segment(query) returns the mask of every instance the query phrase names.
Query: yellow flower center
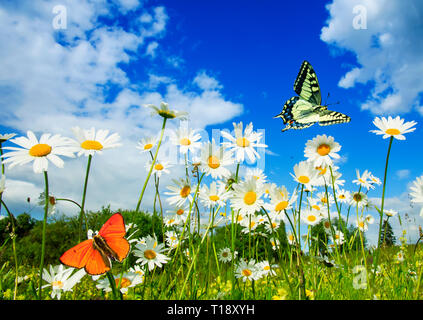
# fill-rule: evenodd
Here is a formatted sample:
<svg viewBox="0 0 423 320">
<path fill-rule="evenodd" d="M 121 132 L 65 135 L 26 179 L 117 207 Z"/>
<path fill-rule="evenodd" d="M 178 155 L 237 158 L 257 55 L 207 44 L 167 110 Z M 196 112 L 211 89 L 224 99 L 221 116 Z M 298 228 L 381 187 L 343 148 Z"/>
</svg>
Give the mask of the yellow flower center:
<svg viewBox="0 0 423 320">
<path fill-rule="evenodd" d="M 182 145 L 187 146 L 191 144 L 191 141 L 187 138 L 184 138 L 180 139 L 180 145 Z"/>
<path fill-rule="evenodd" d="M 154 168 L 156 168 L 154 169 L 159 171 L 164 169 L 162 168 L 164 168 L 162 164 L 158 163 L 159 164 L 156 164 Z"/>
<path fill-rule="evenodd" d="M 169 225 L 173 223 L 175 220 L 173 219 L 169 219 L 168 222 Z"/>
<path fill-rule="evenodd" d="M 324 224 L 324 226 L 327 230 L 328 229 L 330 228 L 330 224 L 327 220 Z"/>
<path fill-rule="evenodd" d="M 237 138 L 236 143 L 239 147 L 249 147 L 250 143 L 250 141 L 244 137 Z"/>
<path fill-rule="evenodd" d="M 176 212 L 177 215 L 180 215 L 184 214 L 184 210 L 182 209 L 178 209 Z"/>
<path fill-rule="evenodd" d="M 61 289 L 63 288 L 64 284 L 62 281 L 54 281 L 50 284 L 52 284 L 52 288 L 53 287 Z"/>
<path fill-rule="evenodd" d="M 316 221 L 316 216 L 312 215 L 309 215 L 307 218 L 308 221 L 312 222 Z"/>
<path fill-rule="evenodd" d="M 46 144 L 36 144 L 29 150 L 29 154 L 34 157 L 41 157 L 46 156 L 51 153 L 52 147 Z"/>
<path fill-rule="evenodd" d="M 300 176 L 299 178 L 298 176 L 298 181 L 303 184 L 306 184 L 310 182 L 310 178 L 307 176 Z"/>
<path fill-rule="evenodd" d="M 326 173 L 327 169 L 328 168 L 322 168 L 320 165 L 319 167 L 315 167 L 317 168 L 315 169 L 319 171 L 319 175 L 324 175 Z"/>
<path fill-rule="evenodd" d="M 252 271 L 248 269 L 243 269 L 242 271 L 242 275 L 248 277 L 250 277 L 252 275 Z"/>
<path fill-rule="evenodd" d="M 327 204 L 327 198 L 323 197 L 320 199 L 322 203 Z"/>
<path fill-rule="evenodd" d="M 354 194 L 353 197 L 354 201 L 359 202 L 362 200 L 362 196 L 358 193 Z"/>
<path fill-rule="evenodd" d="M 228 257 L 228 252 L 224 251 L 223 253 L 222 251 L 222 256 L 224 257 Z"/>
<path fill-rule="evenodd" d="M 343 194 L 341 194 L 337 196 L 341 199 L 345 199 L 347 197 Z"/>
<path fill-rule="evenodd" d="M 312 208 L 319 211 L 322 209 L 317 205 L 313 205 Z"/>
<path fill-rule="evenodd" d="M 270 266 L 266 265 L 266 267 L 265 265 L 263 269 L 267 271 L 268 270 L 270 270 Z"/>
<path fill-rule="evenodd" d="M 239 222 L 243 220 L 243 216 L 239 215 L 238 214 L 237 221 Z"/>
<path fill-rule="evenodd" d="M 288 237 L 289 240 L 292 241 L 294 240 L 294 235 L 290 234 Z"/>
<path fill-rule="evenodd" d="M 149 249 L 149 250 L 144 251 L 144 257 L 147 259 L 151 260 L 155 258 L 157 254 L 156 255 L 155 251 Z"/>
<path fill-rule="evenodd" d="M 256 222 L 252 221 L 249 225 L 250 229 L 251 229 L 255 226 Z"/>
<path fill-rule="evenodd" d="M 278 203 L 275 208 L 275 211 L 281 211 L 287 208 L 288 204 L 288 201 L 282 201 Z"/>
<path fill-rule="evenodd" d="M 209 199 L 212 201 L 218 201 L 220 199 L 218 195 L 212 195 L 208 197 L 210 198 Z"/>
<path fill-rule="evenodd" d="M 220 162 L 218 157 L 211 155 L 213 156 L 209 156 L 207 162 L 209 167 L 213 169 L 218 169 L 216 168 L 220 167 Z"/>
<path fill-rule="evenodd" d="M 180 192 L 180 196 L 183 198 L 185 198 L 190 194 L 191 190 L 192 189 L 188 186 L 184 186 L 181 190 Z"/>
<path fill-rule="evenodd" d="M 386 134 L 391 135 L 396 135 L 400 134 L 400 131 L 399 130 L 394 128 L 389 128 L 391 129 L 387 129 L 385 132 Z"/>
<path fill-rule="evenodd" d="M 148 150 L 152 148 L 154 146 L 151 144 L 147 144 L 145 145 L 144 146 L 144 150 Z"/>
<path fill-rule="evenodd" d="M 317 153 L 321 156 L 325 156 L 329 154 L 331 150 L 329 145 L 325 144 L 320 144 L 322 145 L 319 145 L 317 149 Z"/>
<path fill-rule="evenodd" d="M 103 145 L 99 142 L 94 140 L 87 140 L 82 143 L 81 144 L 81 148 L 88 150 L 101 150 L 103 149 Z"/>
<path fill-rule="evenodd" d="M 360 221 L 358 224 L 358 225 L 360 228 L 364 228 L 364 226 L 365 226 L 363 221 Z"/>
<path fill-rule="evenodd" d="M 256 201 L 257 196 L 255 192 L 253 191 L 248 191 L 244 196 L 244 203 L 248 205 L 251 205 L 255 203 Z"/>
<path fill-rule="evenodd" d="M 120 277 L 119 277 L 115 279 L 116 287 L 118 287 L 119 283 L 120 282 L 121 284 L 121 288 L 125 288 L 130 286 L 131 285 L 131 281 L 128 279 L 124 277 L 123 277 L 121 281 L 120 281 Z"/>
</svg>

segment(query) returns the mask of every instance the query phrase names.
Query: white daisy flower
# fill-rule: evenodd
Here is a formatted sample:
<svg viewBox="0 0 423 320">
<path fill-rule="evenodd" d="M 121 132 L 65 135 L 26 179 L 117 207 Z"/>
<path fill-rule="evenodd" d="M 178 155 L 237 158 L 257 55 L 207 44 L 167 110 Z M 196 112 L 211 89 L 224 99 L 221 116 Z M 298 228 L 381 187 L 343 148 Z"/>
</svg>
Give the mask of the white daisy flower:
<svg viewBox="0 0 423 320">
<path fill-rule="evenodd" d="M 244 131 L 243 128 L 243 123 L 241 122 L 237 124 L 233 123 L 235 136 L 233 136 L 226 131 L 222 131 L 221 134 L 224 138 L 228 139 L 231 142 L 225 142 L 221 144 L 228 148 L 235 153 L 236 161 L 239 163 L 243 162 L 246 155 L 253 164 L 260 157 L 255 148 L 266 148 L 267 145 L 260 143 L 262 137 L 262 133 L 258 133 L 253 131 L 253 124 L 251 123 L 246 126 Z"/>
<path fill-rule="evenodd" d="M 10 133 L 8 134 L 0 134 L 0 144 L 6 141 L 11 139 L 12 138 L 16 136 L 16 134 L 14 133 Z"/>
<path fill-rule="evenodd" d="M 332 234 L 332 228 L 335 229 L 335 227 L 331 227 L 331 223 L 328 219 L 324 219 L 323 222 L 323 227 L 326 234 L 328 235 Z"/>
<path fill-rule="evenodd" d="M 318 175 L 312 163 L 306 161 L 302 161 L 294 166 L 294 175 L 290 173 L 296 182 L 303 184 L 306 188 L 310 190 L 311 189 L 313 185 L 317 185 L 318 181 L 317 180 Z"/>
<path fill-rule="evenodd" d="M 170 216 L 172 217 L 166 217 L 164 220 L 164 225 L 168 227 L 172 227 L 173 226 L 178 225 L 178 221 L 174 218 L 176 217 Z"/>
<path fill-rule="evenodd" d="M 181 127 L 174 131 L 170 131 L 170 140 L 174 146 L 178 146 L 181 153 L 186 154 L 190 151 L 193 155 L 201 146 L 201 141 L 200 143 L 201 136 L 196 130 L 192 130 L 182 125 Z"/>
<path fill-rule="evenodd" d="M 41 173 L 48 170 L 48 164 L 50 160 L 58 168 L 63 168 L 65 162 L 58 156 L 64 156 L 73 158 L 75 157 L 74 152 L 76 152 L 75 148 L 70 145 L 70 139 L 57 135 L 51 136 L 51 134 L 43 134 L 39 141 L 32 131 L 27 131 L 27 137 L 20 137 L 10 140 L 12 142 L 22 147 L 23 148 L 9 147 L 4 147 L 3 150 L 12 150 L 2 155 L 2 157 L 8 159 L 2 160 L 4 164 L 10 163 L 9 169 L 17 165 L 22 165 L 33 161 L 33 169 L 34 173 Z"/>
<path fill-rule="evenodd" d="M 342 245 L 345 241 L 344 234 L 340 230 L 336 230 L 334 233 L 334 237 L 331 236 L 329 237 L 332 242 L 333 243 L 338 245 Z"/>
<path fill-rule="evenodd" d="M 351 199 L 351 194 L 350 192 L 343 189 L 338 189 L 336 192 L 336 197 L 338 202 L 341 203 L 350 203 Z"/>
<path fill-rule="evenodd" d="M 367 220 L 361 217 L 356 220 L 356 226 L 357 226 L 359 230 L 364 232 L 368 230 L 368 227 Z"/>
<path fill-rule="evenodd" d="M 273 234 L 280 226 L 280 222 L 278 220 L 274 219 L 271 218 L 270 222 L 268 221 L 265 222 L 265 229 L 269 234 Z"/>
<path fill-rule="evenodd" d="M 307 209 L 306 209 L 301 212 L 301 219 L 308 225 L 309 225 L 313 226 L 317 224 L 321 221 L 321 217 L 319 213 L 319 211 Z"/>
<path fill-rule="evenodd" d="M 326 192 L 319 192 L 316 196 L 319 200 L 322 206 L 325 206 L 327 209 L 328 203 L 329 200 L 329 206 L 330 206 L 334 203 L 334 199 L 332 195 L 333 194 L 328 193 L 326 196 Z"/>
<path fill-rule="evenodd" d="M 304 152 L 306 158 L 316 166 L 320 166 L 325 165 L 332 166 L 333 162 L 332 158 L 339 159 L 340 157 L 337 153 L 341 148 L 340 143 L 335 142 L 333 136 L 328 136 L 324 135 L 319 135 L 312 139 L 307 141 L 306 146 Z"/>
<path fill-rule="evenodd" d="M 245 260 L 241 260 L 237 266 L 236 272 L 235 276 L 238 278 L 241 278 L 244 283 L 248 280 L 252 281 L 254 280 L 258 280 L 261 276 L 260 272 L 258 272 L 255 260 L 251 260 L 247 263 Z"/>
<path fill-rule="evenodd" d="M 366 194 L 362 192 L 354 192 L 351 197 L 351 201 L 350 204 L 356 206 L 357 206 L 360 208 L 367 206 L 368 202 L 368 198 Z"/>
<path fill-rule="evenodd" d="M 202 186 L 200 190 L 199 198 L 202 203 L 205 207 L 212 208 L 218 206 L 224 207 L 226 202 L 232 193 L 227 191 L 225 184 L 221 183 L 217 186 L 216 180 L 210 184 L 210 188 L 205 185 Z"/>
<path fill-rule="evenodd" d="M 136 147 L 137 149 L 141 150 L 141 153 L 148 152 L 152 150 L 155 147 L 158 140 L 158 138 L 156 137 L 144 137 L 146 138 L 142 138 L 138 143 Z"/>
<path fill-rule="evenodd" d="M 175 231 L 166 231 L 165 235 L 166 237 L 166 244 L 172 249 L 176 248 L 179 244 L 179 238 Z"/>
<path fill-rule="evenodd" d="M 249 215 L 249 216 L 242 220 L 243 221 L 239 224 L 243 227 L 245 227 L 240 231 L 243 233 L 247 234 L 255 230 L 256 230 L 257 226 L 259 225 L 257 216 L 253 215 Z"/>
<path fill-rule="evenodd" d="M 279 239 L 274 239 L 276 238 L 271 237 L 269 240 L 273 250 L 277 250 L 279 248 L 280 244 L 280 243 Z"/>
<path fill-rule="evenodd" d="M 270 202 L 265 204 L 264 206 L 266 210 L 279 216 L 282 218 L 285 217 L 285 210 L 288 210 L 292 208 L 292 204 L 297 200 L 297 194 L 295 191 L 289 199 L 289 194 L 286 188 L 283 186 L 280 188 L 274 187 L 276 188 L 271 191 L 270 196 Z"/>
<path fill-rule="evenodd" d="M 227 248 L 221 248 L 218 253 L 218 260 L 224 263 L 228 263 L 232 261 L 233 257 L 234 256 L 234 260 L 235 259 L 237 255 L 237 251 L 234 252 L 234 255 L 233 255 L 230 248 L 226 247 Z"/>
<path fill-rule="evenodd" d="M 231 207 L 236 211 L 240 210 L 240 214 L 251 215 L 257 211 L 259 211 L 264 202 L 261 198 L 264 193 L 263 185 L 257 182 L 257 180 L 253 178 L 250 178 L 234 185 L 233 186 L 234 189 L 233 194 L 231 201 Z"/>
<path fill-rule="evenodd" d="M 370 180 L 371 172 L 370 172 L 367 170 L 364 171 L 362 175 L 360 175 L 360 173 L 358 169 L 356 169 L 356 173 L 357 179 L 353 180 L 352 182 L 358 185 L 367 189 L 367 190 L 375 188 L 372 182 L 372 180 Z"/>
<path fill-rule="evenodd" d="M 366 215 L 365 219 L 368 224 L 373 224 L 375 220 L 373 216 L 369 214 L 367 215 Z"/>
<path fill-rule="evenodd" d="M 73 127 L 72 130 L 75 136 L 76 136 L 76 140 L 72 140 L 73 144 L 72 145 L 77 148 L 78 156 L 84 155 L 86 156 L 90 155 L 92 156 L 96 153 L 101 154 L 103 150 L 115 148 L 121 146 L 119 133 L 115 133 L 108 136 L 110 130 L 98 130 L 96 131 L 94 127 L 88 130 L 77 127 Z"/>
<path fill-rule="evenodd" d="M 164 244 L 158 244 L 155 237 L 148 236 L 145 240 L 145 244 L 139 243 L 135 245 L 134 254 L 137 258 L 136 263 L 141 263 L 141 265 L 147 264 L 150 271 L 156 267 L 161 268 L 163 264 L 165 264 L 171 259 L 162 253 L 164 250 Z"/>
<path fill-rule="evenodd" d="M 199 160 L 200 164 L 199 169 L 207 175 L 208 177 L 210 174 L 213 179 L 221 179 L 229 177 L 231 173 L 227 167 L 234 163 L 232 156 L 232 152 L 226 151 L 223 146 L 218 147 L 215 143 L 214 138 L 211 142 L 205 143 L 202 148 Z"/>
<path fill-rule="evenodd" d="M 423 205 L 423 176 L 419 177 L 418 176 L 414 182 L 413 180 L 413 184 L 410 188 L 411 192 L 410 193 L 411 198 L 411 202 L 416 203 L 422 203 Z M 420 212 L 420 216 L 423 217 L 423 207 L 422 207 Z"/>
<path fill-rule="evenodd" d="M 175 186 L 167 186 L 167 189 L 171 191 L 169 192 L 164 192 L 164 194 L 171 196 L 166 200 L 172 205 L 183 206 L 186 202 L 190 203 L 193 199 L 192 194 L 191 196 L 192 191 L 192 187 L 190 183 L 190 182 L 185 179 L 182 179 L 178 180 L 171 180 L 174 182 Z"/>
<path fill-rule="evenodd" d="M 290 232 L 288 232 L 287 235 L 287 240 L 290 245 L 292 245 L 296 244 L 296 239 L 294 233 Z"/>
<path fill-rule="evenodd" d="M 261 276 L 275 276 L 276 274 L 275 270 L 272 268 L 267 260 L 266 260 L 256 264 L 257 269 L 260 274 L 261 272 Z"/>
<path fill-rule="evenodd" d="M 144 282 L 144 275 L 140 275 L 139 273 L 133 272 L 126 272 L 122 274 L 122 279 L 120 274 L 116 275 L 113 276 L 115 283 L 116 288 L 118 288 L 120 282 L 120 291 L 124 294 L 128 292 L 128 288 L 134 287 Z M 96 286 L 96 288 L 102 290 L 106 292 L 111 292 L 112 290 L 108 278 L 104 278 L 100 280 L 99 280 Z"/>
<path fill-rule="evenodd" d="M 398 212 L 392 209 L 388 209 L 390 210 L 384 210 L 384 212 L 388 217 L 392 217 L 396 215 Z"/>
<path fill-rule="evenodd" d="M 258 181 L 260 183 L 265 184 L 266 182 L 267 177 L 264 173 L 264 171 L 259 168 L 253 168 L 255 169 L 247 168 L 247 171 L 245 175 L 245 179 L 250 179 L 248 178 L 252 177 Z"/>
<path fill-rule="evenodd" d="M 406 133 L 412 132 L 417 128 L 412 128 L 418 123 L 414 121 L 404 123 L 404 119 L 401 119 L 398 115 L 395 119 L 390 116 L 386 119 L 385 117 L 376 117 L 372 123 L 380 130 L 369 130 L 378 135 L 383 135 L 383 139 L 390 137 L 394 137 L 395 139 L 402 140 L 406 139 L 404 135 Z"/>
<path fill-rule="evenodd" d="M 150 104 L 144 105 L 144 107 L 149 108 L 153 110 L 152 114 L 156 114 L 161 116 L 162 117 L 167 119 L 171 119 L 178 118 L 182 120 L 186 120 L 188 117 L 188 113 L 186 112 L 174 110 L 169 109 L 168 103 L 162 102 L 161 101 L 160 107 L 154 106 L 156 105 Z"/>
<path fill-rule="evenodd" d="M 404 253 L 402 250 L 398 252 L 395 256 L 395 257 L 398 263 L 399 262 L 403 262 L 404 260 Z"/>
<path fill-rule="evenodd" d="M 80 269 L 72 275 L 74 268 L 65 268 L 62 264 L 54 267 L 50 265 L 49 270 L 43 268 L 42 279 L 48 283 L 48 284 L 42 286 L 42 289 L 49 287 L 52 289 L 51 296 L 54 300 L 55 297 L 60 300 L 62 292 L 71 291 L 75 284 L 79 282 L 86 273 L 84 269 Z"/>
<path fill-rule="evenodd" d="M 264 198 L 269 198 L 272 193 L 277 189 L 277 185 L 274 183 L 265 183 L 264 185 L 264 189 L 265 193 L 264 194 Z"/>
<path fill-rule="evenodd" d="M 163 161 L 159 159 L 156 159 L 156 162 L 155 162 L 153 167 L 152 174 L 155 174 L 160 178 L 162 174 L 170 174 L 170 173 L 169 169 L 173 166 L 167 161 Z M 145 166 L 147 172 L 149 172 L 153 161 L 151 160 L 147 162 Z"/>
<path fill-rule="evenodd" d="M 189 210 L 189 209 L 186 205 L 184 206 L 177 206 L 170 210 L 165 211 L 169 214 L 171 214 L 174 220 L 176 225 L 184 224 L 187 218 Z"/>
</svg>

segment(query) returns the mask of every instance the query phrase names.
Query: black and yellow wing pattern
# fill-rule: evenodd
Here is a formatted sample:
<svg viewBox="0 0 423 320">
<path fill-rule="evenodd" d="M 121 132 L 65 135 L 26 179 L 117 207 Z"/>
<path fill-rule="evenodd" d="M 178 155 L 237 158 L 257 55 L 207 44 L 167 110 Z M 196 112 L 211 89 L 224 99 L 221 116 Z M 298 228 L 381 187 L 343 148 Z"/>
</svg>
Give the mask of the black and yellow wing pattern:
<svg viewBox="0 0 423 320">
<path fill-rule="evenodd" d="M 345 123 L 350 121 L 351 117 L 335 111 L 327 110 L 327 107 L 321 105 L 321 92 L 316 73 L 311 65 L 308 61 L 304 61 L 301 66 L 300 70 L 294 83 L 294 90 L 298 95 L 291 98 L 285 102 L 282 112 L 274 118 L 280 117 L 287 126 L 281 131 L 285 131 L 289 129 L 305 129 L 317 122 L 321 126 L 325 126 L 340 123 Z"/>
</svg>

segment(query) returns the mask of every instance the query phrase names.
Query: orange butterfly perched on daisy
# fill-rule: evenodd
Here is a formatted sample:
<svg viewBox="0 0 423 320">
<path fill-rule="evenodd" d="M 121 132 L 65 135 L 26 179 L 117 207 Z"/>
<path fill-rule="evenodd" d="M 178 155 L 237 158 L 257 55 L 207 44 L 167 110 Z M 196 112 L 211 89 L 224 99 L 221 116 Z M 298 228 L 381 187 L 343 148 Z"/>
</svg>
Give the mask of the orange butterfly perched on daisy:
<svg viewBox="0 0 423 320">
<path fill-rule="evenodd" d="M 84 268 L 87 273 L 91 275 L 98 275 L 103 274 L 111 269 L 111 259 L 121 262 L 127 257 L 130 249 L 130 244 L 124 237 L 126 233 L 123 216 L 119 213 L 116 213 L 109 218 L 96 235 L 89 239 L 82 242 L 65 252 L 60 258 L 62 264 L 79 269 Z"/>
</svg>

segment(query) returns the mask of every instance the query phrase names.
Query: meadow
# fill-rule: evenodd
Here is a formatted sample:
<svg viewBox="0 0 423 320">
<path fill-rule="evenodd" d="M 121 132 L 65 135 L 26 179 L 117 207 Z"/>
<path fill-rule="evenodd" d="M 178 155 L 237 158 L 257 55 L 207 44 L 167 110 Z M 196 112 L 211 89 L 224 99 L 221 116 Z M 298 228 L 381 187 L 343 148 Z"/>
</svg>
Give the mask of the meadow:
<svg viewBox="0 0 423 320">
<path fill-rule="evenodd" d="M 357 172 L 356 190 L 345 190 L 341 170 L 336 164 L 341 148 L 335 138 L 324 134 L 304 142 L 304 160 L 295 165 L 290 175 L 297 185 L 294 191 L 272 183 L 263 170 L 246 166 L 246 159 L 252 164 L 259 158 L 258 149 L 268 147 L 261 142 L 261 133 L 254 131 L 253 124 L 234 123 L 233 132 L 221 131 L 224 142 L 200 141 L 200 135 L 193 130 L 182 128 L 170 133 L 170 141 L 182 156 L 183 164 L 176 164 L 159 156 L 167 121 L 186 120 L 187 114 L 172 109 L 164 102 L 160 106 L 148 105 L 155 117 L 162 117 L 163 124 L 155 137 L 142 137 L 136 148 L 150 160 L 146 163 L 147 179 L 141 183 L 136 207 L 112 211 L 108 207 L 92 213 L 85 209 L 87 189 L 97 187 L 89 184 L 89 174 L 97 153 L 115 152 L 120 145 L 120 135 L 104 130 L 73 128 L 74 139 L 44 133 L 39 139 L 29 130 L 25 136 L 15 138 L 15 134 L 0 135 L 2 169 L 0 195 L 7 194 L 7 171 L 18 165 L 32 165 L 34 173 L 44 175 L 45 191 L 40 196 L 40 203 L 44 208 L 43 221 L 36 221 L 27 214 L 14 215 L 1 197 L 2 229 L 0 248 L 0 300 L 88 300 L 92 299 L 135 300 L 251 300 L 314 300 L 421 299 L 422 245 L 407 243 L 405 232 L 396 240 L 389 222 L 396 218 L 402 224 L 401 214 L 385 206 L 385 192 L 389 182 L 388 167 L 392 143 L 400 143 L 414 131 L 416 123 L 399 118 L 374 118 L 375 129 L 368 134 L 380 134 L 387 151 L 383 177 L 378 178 L 369 171 Z M 48 165 L 63 167 L 65 157 L 81 157 L 87 159 L 82 201 L 56 197 L 49 189 Z M 160 177 L 170 173 L 175 165 L 183 166 L 185 174 L 161 191 Z M 61 201 L 70 202 L 78 208 L 79 216 L 58 216 L 54 207 Z M 423 204 L 423 177 L 415 179 L 410 195 L 412 203 Z M 378 241 L 376 246 L 369 246 L 365 235 L 370 224 L 378 225 Z M 145 204 L 143 200 L 147 187 L 156 189 L 153 204 Z M 367 192 L 380 189 L 381 203 L 370 202 Z M 172 210 L 165 210 L 164 201 Z M 377 217 L 368 213 L 376 210 Z M 154 207 L 150 213 L 145 207 Z"/>
</svg>

